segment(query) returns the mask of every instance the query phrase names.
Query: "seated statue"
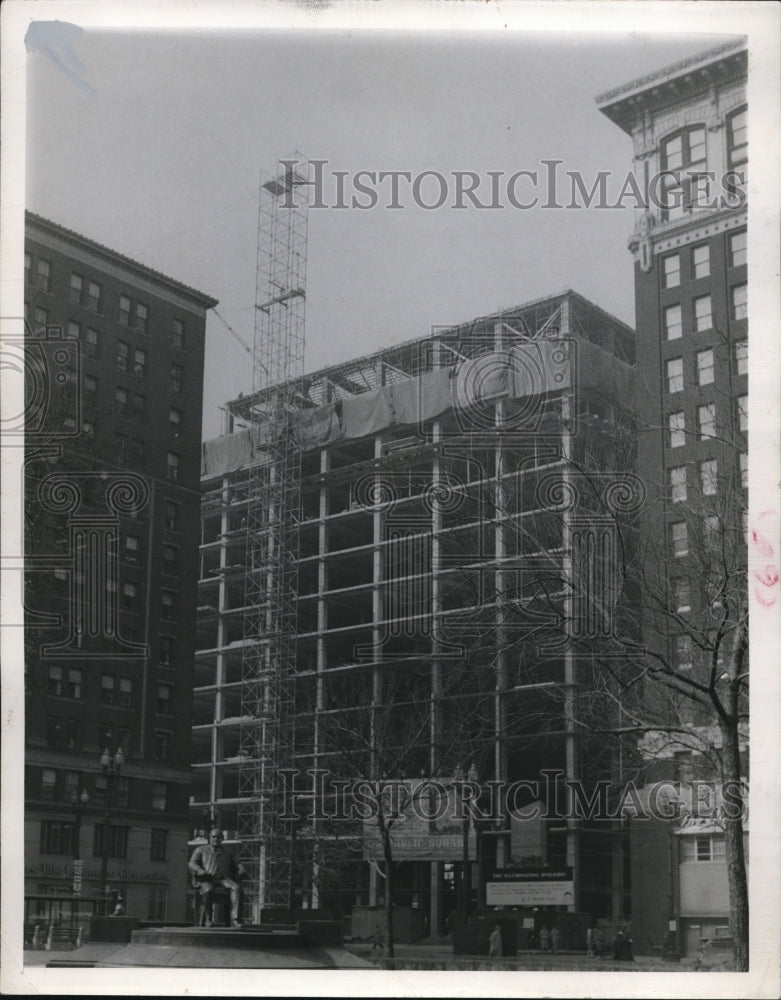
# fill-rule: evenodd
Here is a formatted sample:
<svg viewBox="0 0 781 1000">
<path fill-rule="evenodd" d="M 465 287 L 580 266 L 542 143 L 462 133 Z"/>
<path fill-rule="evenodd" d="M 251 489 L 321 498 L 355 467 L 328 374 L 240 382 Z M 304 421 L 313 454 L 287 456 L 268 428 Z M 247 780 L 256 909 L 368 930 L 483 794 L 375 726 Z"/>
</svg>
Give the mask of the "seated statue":
<svg viewBox="0 0 781 1000">
<path fill-rule="evenodd" d="M 229 890 L 231 903 L 231 926 L 238 928 L 243 926 L 240 919 L 241 897 L 241 888 L 239 881 L 245 874 L 245 870 L 237 861 L 231 848 L 223 846 L 222 830 L 212 829 L 209 834 L 209 844 L 196 847 L 188 864 L 188 869 L 192 873 L 194 884 L 201 894 L 205 926 L 212 926 L 212 909 L 215 892 L 220 887 Z"/>
</svg>

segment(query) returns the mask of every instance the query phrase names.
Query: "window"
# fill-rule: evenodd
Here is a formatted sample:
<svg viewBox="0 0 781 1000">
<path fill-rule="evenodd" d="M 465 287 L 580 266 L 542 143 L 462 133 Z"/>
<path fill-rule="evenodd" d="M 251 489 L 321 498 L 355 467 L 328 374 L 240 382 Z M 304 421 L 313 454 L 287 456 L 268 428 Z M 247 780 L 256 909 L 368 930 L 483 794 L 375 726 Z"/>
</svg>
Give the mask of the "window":
<svg viewBox="0 0 781 1000">
<path fill-rule="evenodd" d="M 74 273 L 72 273 L 70 277 L 69 298 L 69 302 L 77 306 L 81 304 L 83 289 L 83 279 L 81 275 Z"/>
<path fill-rule="evenodd" d="M 158 688 L 157 709 L 159 713 L 169 715 L 172 711 L 173 686 L 169 684 L 158 684 Z"/>
<path fill-rule="evenodd" d="M 184 323 L 178 319 L 174 319 L 172 324 L 171 337 L 171 346 L 178 349 L 182 349 L 184 346 Z"/>
<path fill-rule="evenodd" d="M 126 435 L 121 433 L 115 432 L 114 439 L 114 458 L 116 462 L 125 463 L 127 459 L 128 439 Z"/>
<path fill-rule="evenodd" d="M 67 750 L 80 750 L 82 746 L 82 733 L 80 720 L 65 720 L 64 727 L 64 748 Z"/>
<path fill-rule="evenodd" d="M 113 803 L 118 806 L 123 807 L 127 807 L 129 801 L 130 787 L 130 780 L 127 776 L 121 775 L 115 779 L 115 784 L 113 792 Z"/>
<path fill-rule="evenodd" d="M 709 246 L 705 244 L 693 248 L 692 253 L 692 273 L 693 279 L 707 278 L 710 274 L 710 263 Z"/>
<path fill-rule="evenodd" d="M 126 610 L 134 610 L 136 606 L 137 594 L 137 588 L 135 584 L 131 582 L 127 582 L 123 584 L 123 605 Z"/>
<path fill-rule="evenodd" d="M 53 800 L 55 798 L 57 779 L 57 773 L 55 769 L 47 768 L 43 768 L 41 772 L 41 799 Z"/>
<path fill-rule="evenodd" d="M 671 498 L 673 502 L 681 502 L 686 500 L 687 496 L 686 470 L 685 466 L 673 468 L 669 470 Z"/>
<path fill-rule="evenodd" d="M 734 286 L 731 291 L 732 318 L 736 320 L 742 320 L 747 318 L 747 285 L 742 285 Z"/>
<path fill-rule="evenodd" d="M 664 318 L 666 337 L 667 340 L 679 339 L 682 335 L 682 316 L 680 303 L 666 308 L 664 312 Z"/>
<path fill-rule="evenodd" d="M 36 266 L 35 286 L 45 292 L 49 292 L 51 287 L 51 265 L 47 260 L 37 259 Z"/>
<path fill-rule="evenodd" d="M 131 412 L 133 419 L 143 419 L 145 415 L 146 397 L 142 394 L 134 392 L 130 398 Z"/>
<path fill-rule="evenodd" d="M 73 823 L 67 822 L 42 820 L 40 831 L 40 854 L 72 855 L 73 843 Z"/>
<path fill-rule="evenodd" d="M 165 811 L 166 809 L 167 787 L 165 783 L 161 782 L 153 782 L 152 789 L 152 809 L 160 811 Z"/>
<path fill-rule="evenodd" d="M 680 838 L 682 846 L 681 855 L 682 861 L 699 862 L 723 861 L 725 857 L 725 837 L 720 834 L 707 835 L 685 836 Z"/>
<path fill-rule="evenodd" d="M 140 378 L 144 378 L 146 374 L 146 351 L 137 347 L 134 351 L 134 374 Z"/>
<path fill-rule="evenodd" d="M 170 753 L 170 733 L 159 731 L 155 733 L 154 743 L 155 751 L 155 760 L 158 762 L 168 762 Z"/>
<path fill-rule="evenodd" d="M 701 491 L 703 496 L 711 496 L 716 494 L 717 490 L 717 459 L 709 459 L 700 463 L 699 468 Z"/>
<path fill-rule="evenodd" d="M 96 312 L 100 311 L 101 291 L 101 287 L 97 282 L 90 281 L 88 284 L 87 307 Z"/>
<path fill-rule="evenodd" d="M 165 829 L 150 829 L 150 861 L 154 861 L 163 862 L 167 860 L 167 839 L 168 831 Z"/>
<path fill-rule="evenodd" d="M 729 118 L 727 124 L 728 170 L 738 172 L 743 176 L 743 181 L 739 186 L 747 190 L 747 109 L 743 108 L 732 114 Z"/>
<path fill-rule="evenodd" d="M 688 541 L 687 526 L 685 522 L 678 522 L 672 524 L 670 528 L 672 552 L 674 557 L 682 557 L 688 555 Z"/>
<path fill-rule="evenodd" d="M 68 671 L 65 693 L 67 697 L 73 698 L 77 699 L 81 697 L 82 691 L 82 673 L 81 669 L 71 667 Z"/>
<path fill-rule="evenodd" d="M 66 771 L 64 780 L 65 796 L 65 801 L 70 803 L 73 791 L 79 796 L 82 787 L 80 772 Z"/>
<path fill-rule="evenodd" d="M 167 530 L 174 531 L 178 530 L 179 522 L 179 504 L 173 501 L 165 501 L 165 525 Z"/>
<path fill-rule="evenodd" d="M 174 592 L 164 590 L 161 595 L 162 607 L 162 618 L 166 620 L 173 620 L 175 616 L 174 610 L 175 606 L 175 600 L 176 596 Z"/>
<path fill-rule="evenodd" d="M 160 664 L 164 666 L 171 666 L 173 661 L 174 651 L 174 638 L 164 635 L 160 637 Z"/>
<path fill-rule="evenodd" d="M 149 890 L 147 914 L 147 920 L 158 922 L 167 920 L 167 890 L 163 888 L 153 888 Z"/>
<path fill-rule="evenodd" d="M 85 334 L 85 354 L 90 357 L 94 358 L 98 358 L 99 342 L 99 334 L 97 330 L 87 327 Z"/>
<path fill-rule="evenodd" d="M 175 408 L 169 408 L 169 429 L 174 437 L 178 437 L 180 433 L 181 419 L 181 411 Z"/>
<path fill-rule="evenodd" d="M 692 656 L 693 644 L 690 635 L 680 635 L 675 638 L 674 656 L 676 669 L 681 670 L 690 669 L 692 666 Z"/>
<path fill-rule="evenodd" d="M 694 299 L 694 325 L 695 331 L 700 332 L 712 329 L 711 297 L 708 295 Z"/>
<path fill-rule="evenodd" d="M 63 692 L 63 671 L 61 666 L 50 666 L 48 670 L 48 694 L 54 696 L 61 696 Z"/>
<path fill-rule="evenodd" d="M 669 413 L 668 420 L 668 424 L 670 443 L 671 448 L 684 446 L 685 442 L 685 416 L 683 412 Z"/>
<path fill-rule="evenodd" d="M 690 585 L 688 580 L 684 579 L 676 579 L 673 584 L 673 610 L 679 613 L 689 612 L 691 606 Z"/>
<path fill-rule="evenodd" d="M 129 446 L 129 455 L 131 460 L 139 460 L 143 457 L 144 449 L 144 444 L 143 440 L 134 437 L 130 439 Z"/>
<path fill-rule="evenodd" d="M 735 358 L 737 375 L 744 375 L 748 374 L 748 349 L 747 340 L 743 340 L 735 343 Z"/>
<path fill-rule="evenodd" d="M 741 231 L 731 234 L 729 238 L 729 266 L 735 267 L 747 264 L 747 233 L 745 229 Z"/>
<path fill-rule="evenodd" d="M 678 253 L 667 256 L 663 258 L 663 288 L 669 288 L 678 287 L 680 284 L 680 258 Z"/>
<path fill-rule="evenodd" d="M 743 395 L 738 397 L 737 403 L 738 409 L 738 414 L 739 430 L 744 433 L 748 431 L 748 395 Z"/>
<path fill-rule="evenodd" d="M 682 358 L 675 358 L 666 361 L 667 389 L 668 393 L 674 393 L 682 391 L 684 387 L 683 374 L 683 362 Z"/>
<path fill-rule="evenodd" d="M 81 330 L 80 326 L 77 322 L 70 320 L 67 325 L 67 334 L 70 339 L 79 340 L 81 336 Z"/>
<path fill-rule="evenodd" d="M 739 460 L 739 464 L 741 480 L 741 486 L 744 490 L 748 488 L 748 455 L 745 453 L 740 453 Z"/>
<path fill-rule="evenodd" d="M 132 703 L 133 686 L 131 678 L 119 678 L 119 681 L 116 701 L 118 706 L 125 707 L 130 707 Z"/>
<path fill-rule="evenodd" d="M 130 320 L 131 300 L 126 296 L 120 294 L 119 303 L 119 322 L 125 326 L 129 326 Z"/>
<path fill-rule="evenodd" d="M 690 211 L 700 196 L 707 195 L 707 187 L 700 183 L 705 179 L 699 176 L 706 170 L 706 138 L 704 126 L 694 126 L 683 130 L 665 140 L 662 145 L 662 169 L 664 173 L 662 179 L 662 189 L 660 193 L 663 219 L 670 220 L 681 218 L 685 213 Z"/>
<path fill-rule="evenodd" d="M 107 847 L 107 856 L 111 858 L 127 859 L 128 827 L 111 824 L 108 828 Z M 102 857 L 103 853 L 106 824 L 102 822 L 95 824 L 93 838 L 93 856 Z"/>
<path fill-rule="evenodd" d="M 138 562 L 139 542 L 139 537 L 132 535 L 125 535 L 125 560 L 132 563 Z"/>
<path fill-rule="evenodd" d="M 35 329 L 38 330 L 45 328 L 48 322 L 48 310 L 37 305 L 34 310 L 34 321 Z"/>
<path fill-rule="evenodd" d="M 716 433 L 716 424 L 715 403 L 709 403 L 698 407 L 697 412 L 698 432 L 701 440 L 715 437 Z"/>
<path fill-rule="evenodd" d="M 697 353 L 696 357 L 697 365 L 697 379 L 698 385 L 702 386 L 712 384 L 714 380 L 714 356 L 712 348 Z"/>
<path fill-rule="evenodd" d="M 179 393 L 181 390 L 183 371 L 183 366 L 176 364 L 171 365 L 170 385 L 171 391 Z"/>
<path fill-rule="evenodd" d="M 117 370 L 125 372 L 129 370 L 130 345 L 126 342 L 119 340 L 117 350 L 117 357 L 116 364 Z"/>
<path fill-rule="evenodd" d="M 706 549 L 713 551 L 718 545 L 720 530 L 720 518 L 716 515 L 708 515 L 702 520 L 703 532 L 703 539 Z"/>
<path fill-rule="evenodd" d="M 173 573 L 176 571 L 178 559 L 178 547 L 167 544 L 163 544 L 163 571 L 167 573 Z"/>
<path fill-rule="evenodd" d="M 175 453 L 169 452 L 167 456 L 167 476 L 169 480 L 177 481 L 179 477 L 179 456 Z"/>
<path fill-rule="evenodd" d="M 101 678 L 101 703 L 108 705 L 112 705 L 114 701 L 115 678 L 110 675 L 103 675 Z"/>
<path fill-rule="evenodd" d="M 32 259 L 29 253 L 25 252 L 24 257 L 25 281 L 30 282 L 31 269 L 32 265 Z"/>
<path fill-rule="evenodd" d="M 141 332 L 146 333 L 148 330 L 148 305 L 139 302 L 136 306 L 136 326 Z"/>
<path fill-rule="evenodd" d="M 98 386 L 97 379 L 93 376 L 85 374 L 84 377 L 84 388 L 86 392 L 92 395 L 96 395 Z"/>
</svg>

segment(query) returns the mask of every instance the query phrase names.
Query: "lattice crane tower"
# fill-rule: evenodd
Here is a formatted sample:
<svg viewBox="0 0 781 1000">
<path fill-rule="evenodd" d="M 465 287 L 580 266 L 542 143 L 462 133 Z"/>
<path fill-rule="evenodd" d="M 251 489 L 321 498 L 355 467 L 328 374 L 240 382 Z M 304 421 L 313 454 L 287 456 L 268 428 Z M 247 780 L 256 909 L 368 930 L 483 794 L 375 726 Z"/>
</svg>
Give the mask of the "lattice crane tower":
<svg viewBox="0 0 781 1000">
<path fill-rule="evenodd" d="M 277 175 L 260 174 L 255 328 L 254 333 L 251 432 L 254 438 L 254 460 L 248 472 L 247 563 L 241 709 L 238 830 L 247 877 L 244 884 L 254 923 L 259 922 L 262 908 L 287 903 L 290 878 L 289 831 L 278 817 L 281 810 L 280 768 L 293 764 L 292 710 L 296 647 L 298 524 L 301 473 L 300 452 L 291 434 L 290 420 L 300 402 L 305 340 L 305 295 L 310 167 L 305 159 L 296 154 L 279 162 Z"/>
</svg>

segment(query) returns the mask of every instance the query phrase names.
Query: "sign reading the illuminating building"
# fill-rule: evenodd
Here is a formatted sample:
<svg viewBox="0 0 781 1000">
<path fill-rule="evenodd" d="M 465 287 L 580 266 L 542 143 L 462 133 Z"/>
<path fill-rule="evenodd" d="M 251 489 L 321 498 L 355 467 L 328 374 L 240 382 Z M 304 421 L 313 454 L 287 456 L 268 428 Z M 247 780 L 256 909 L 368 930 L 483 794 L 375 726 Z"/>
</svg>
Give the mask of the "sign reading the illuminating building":
<svg viewBox="0 0 781 1000">
<path fill-rule="evenodd" d="M 573 872 L 571 866 L 553 870 L 538 869 L 524 870 L 499 870 L 489 874 L 486 883 L 486 904 L 492 906 L 529 906 L 570 905 L 574 904 Z"/>
</svg>

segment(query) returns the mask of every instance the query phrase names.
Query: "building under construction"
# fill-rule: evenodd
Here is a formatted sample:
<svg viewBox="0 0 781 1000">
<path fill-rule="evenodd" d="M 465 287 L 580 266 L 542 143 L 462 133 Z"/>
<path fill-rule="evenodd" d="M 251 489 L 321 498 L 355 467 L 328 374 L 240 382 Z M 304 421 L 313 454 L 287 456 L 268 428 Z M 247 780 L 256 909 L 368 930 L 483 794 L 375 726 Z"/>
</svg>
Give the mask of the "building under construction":
<svg viewBox="0 0 781 1000">
<path fill-rule="evenodd" d="M 524 801 L 541 800 L 548 809 L 537 822 L 517 823 L 502 809 L 475 829 L 431 820 L 395 842 L 394 906 L 416 913 L 421 933 L 441 932 L 451 910 L 482 904 L 488 871 L 534 864 L 570 868 L 574 893 L 561 908 L 615 920 L 627 914 L 627 887 L 620 824 L 593 824 L 550 806 L 561 784 L 621 778 L 619 756 L 585 724 L 600 682 L 582 649 L 597 644 L 606 658 L 624 656 L 612 636 L 622 597 L 615 519 L 638 507 L 627 406 L 633 391 L 635 336 L 630 328 L 572 291 L 567 291 L 303 376 L 285 348 L 278 366 L 264 362 L 266 384 L 227 404 L 226 434 L 203 445 L 199 611 L 194 695 L 192 816 L 196 839 L 214 821 L 239 843 L 251 870 L 248 897 L 254 919 L 262 909 L 287 904 L 349 912 L 379 904 L 385 892 L 385 873 L 371 852 L 363 819 L 334 805 L 339 780 L 414 779 L 471 771 L 481 782 L 539 782 Z M 281 812 L 285 769 L 296 769 L 297 820 Z M 304 286 L 288 276 L 278 282 L 283 295 Z M 259 296 L 261 320 L 280 306 Z"/>
</svg>

